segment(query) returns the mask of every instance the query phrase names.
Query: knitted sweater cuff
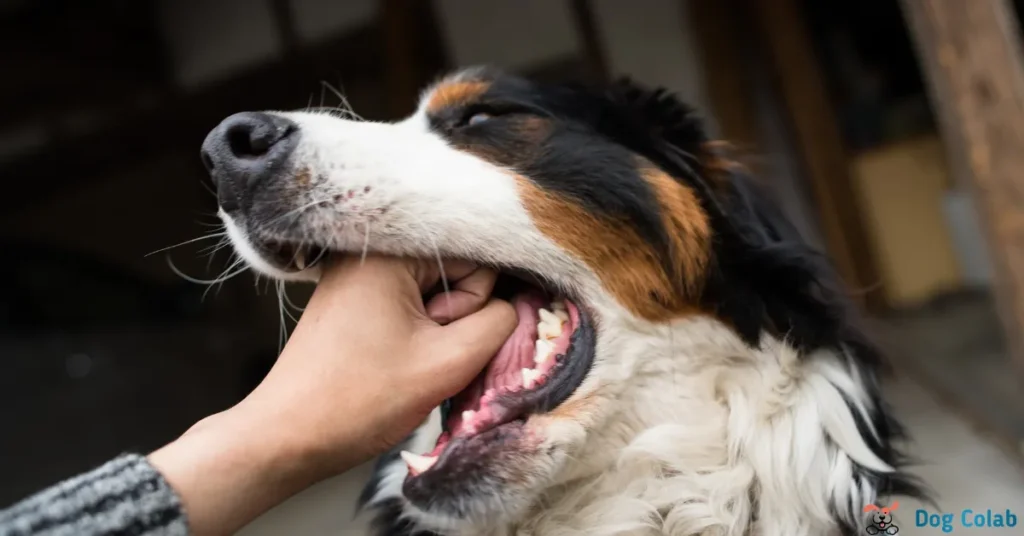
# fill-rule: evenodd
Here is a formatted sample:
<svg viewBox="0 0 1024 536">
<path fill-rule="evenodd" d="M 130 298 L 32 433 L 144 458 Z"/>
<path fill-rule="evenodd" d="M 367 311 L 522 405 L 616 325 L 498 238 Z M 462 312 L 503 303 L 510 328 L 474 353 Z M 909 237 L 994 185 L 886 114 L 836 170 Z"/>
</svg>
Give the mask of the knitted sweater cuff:
<svg viewBox="0 0 1024 536">
<path fill-rule="evenodd" d="M 127 453 L 98 468 L 42 491 L 5 510 L 0 512 L 0 536 L 44 535 L 49 536 L 87 536 L 111 534 L 145 536 L 186 536 L 188 532 L 187 522 L 178 496 L 155 468 L 143 456 Z"/>
</svg>

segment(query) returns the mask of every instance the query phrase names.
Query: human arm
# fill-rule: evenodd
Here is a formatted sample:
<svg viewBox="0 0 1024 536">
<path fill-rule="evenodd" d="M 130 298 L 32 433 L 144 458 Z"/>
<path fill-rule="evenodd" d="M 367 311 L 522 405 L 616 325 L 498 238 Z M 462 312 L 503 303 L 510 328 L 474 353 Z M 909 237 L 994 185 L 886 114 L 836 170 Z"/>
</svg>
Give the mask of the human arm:
<svg viewBox="0 0 1024 536">
<path fill-rule="evenodd" d="M 423 305 L 421 293 L 439 279 L 435 263 L 372 257 L 364 262 L 345 260 L 327 270 L 277 363 L 258 388 L 238 405 L 200 421 L 178 439 L 148 456 L 126 455 L 95 470 L 50 488 L 0 513 L 0 536 L 132 534 L 144 535 L 229 534 L 302 489 L 373 457 L 403 439 L 435 406 L 464 387 L 480 371 L 515 327 L 515 313 L 509 304 L 489 300 L 495 273 L 458 263 L 446 265 L 446 274 L 453 284 L 450 300 L 442 295 Z"/>
<path fill-rule="evenodd" d="M 149 457 L 181 496 L 194 534 L 229 534 L 268 509 L 315 482 L 342 472 L 399 443 L 444 399 L 466 387 L 496 352 L 515 326 L 515 312 L 508 303 L 489 300 L 496 274 L 454 262 L 444 267 L 452 285 L 450 302 L 443 295 L 424 305 L 420 295 L 438 280 L 439 271 L 434 263 L 371 256 L 364 263 L 349 258 L 326 271 L 276 365 L 250 396 L 233 408 L 203 420 L 177 440 Z"/>
</svg>

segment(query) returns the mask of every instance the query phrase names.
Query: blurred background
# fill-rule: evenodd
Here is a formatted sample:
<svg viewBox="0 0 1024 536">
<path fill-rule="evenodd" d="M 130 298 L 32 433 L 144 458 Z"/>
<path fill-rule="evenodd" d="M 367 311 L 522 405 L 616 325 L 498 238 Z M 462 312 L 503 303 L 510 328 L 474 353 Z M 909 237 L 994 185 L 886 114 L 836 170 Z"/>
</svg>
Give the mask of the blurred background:
<svg viewBox="0 0 1024 536">
<path fill-rule="evenodd" d="M 1024 507 L 1024 343 L 1024 256 L 1019 211 L 1024 205 L 1024 111 L 1018 3 L 999 0 L 261 0 L 0 0 L 0 178 L 4 186 L 0 228 L 0 505 L 127 450 L 146 452 L 178 436 L 197 419 L 235 403 L 261 379 L 277 354 L 282 321 L 275 289 L 245 273 L 208 288 L 177 275 L 213 280 L 229 266 L 230 254 L 218 245 L 214 198 L 197 154 L 206 132 L 234 111 L 340 104 L 338 91 L 367 119 L 396 119 L 410 112 L 422 87 L 450 68 L 486 63 L 545 80 L 608 80 L 621 75 L 669 88 L 704 111 L 712 133 L 737 144 L 808 240 L 830 253 L 891 355 L 897 376 L 892 398 L 918 438 L 923 474 L 953 507 Z M 295 498 L 246 529 L 247 534 L 359 534 L 350 505 L 366 467 Z M 306 288 L 289 291 L 300 306 Z"/>
</svg>

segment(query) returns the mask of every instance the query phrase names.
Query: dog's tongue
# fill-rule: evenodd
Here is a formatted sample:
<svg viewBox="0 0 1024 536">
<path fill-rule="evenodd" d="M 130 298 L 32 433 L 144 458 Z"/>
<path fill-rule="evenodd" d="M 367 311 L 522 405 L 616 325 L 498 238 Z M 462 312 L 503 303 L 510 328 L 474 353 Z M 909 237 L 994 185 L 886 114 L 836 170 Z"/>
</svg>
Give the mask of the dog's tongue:
<svg viewBox="0 0 1024 536">
<path fill-rule="evenodd" d="M 483 389 L 508 389 L 519 388 L 522 384 L 522 368 L 531 369 L 535 367 L 534 359 L 538 334 L 539 310 L 548 305 L 543 295 L 535 291 L 529 291 L 517 295 L 512 301 L 518 316 L 518 324 L 514 331 L 491 361 L 484 373 Z"/>
</svg>

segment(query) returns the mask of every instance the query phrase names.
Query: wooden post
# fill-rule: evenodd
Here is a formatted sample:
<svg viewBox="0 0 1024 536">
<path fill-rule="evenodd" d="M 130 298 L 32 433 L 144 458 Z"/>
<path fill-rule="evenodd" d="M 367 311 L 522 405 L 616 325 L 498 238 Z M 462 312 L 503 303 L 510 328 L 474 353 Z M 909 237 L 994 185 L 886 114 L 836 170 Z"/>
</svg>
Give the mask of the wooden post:
<svg viewBox="0 0 1024 536">
<path fill-rule="evenodd" d="M 746 150 L 756 151 L 760 144 L 753 80 L 748 71 L 744 53 L 748 34 L 747 6 L 738 0 L 689 1 L 682 0 L 692 21 L 689 27 L 693 29 L 711 108 L 722 138 Z"/>
<path fill-rule="evenodd" d="M 417 104 L 417 97 L 427 84 L 442 74 L 447 65 L 447 60 L 443 45 L 443 41 L 436 18 L 434 2 L 426 0 L 379 0 L 379 22 L 381 26 L 386 67 L 386 80 L 388 92 L 388 107 L 392 118 L 399 118 L 413 111 Z"/>
<path fill-rule="evenodd" d="M 593 82 L 597 83 L 606 82 L 610 79 L 606 56 L 597 25 L 593 8 L 590 0 L 572 0 L 570 6 L 572 11 L 574 24 L 579 37 L 581 51 L 586 69 L 585 75 Z"/>
<path fill-rule="evenodd" d="M 993 292 L 1011 351 L 1024 372 L 1024 68 L 1021 37 L 1014 8 L 1008 0 L 901 0 L 930 87 L 933 109 L 938 116 L 952 171 L 966 176 L 956 182 L 968 185 L 986 232 L 995 272 Z"/>
<path fill-rule="evenodd" d="M 882 310 L 887 306 L 879 267 L 852 176 L 844 139 L 812 43 L 796 0 L 748 0 L 772 65 L 779 91 L 786 106 L 797 146 L 801 153 L 803 166 L 810 183 L 828 252 L 845 282 L 869 310 Z"/>
</svg>

